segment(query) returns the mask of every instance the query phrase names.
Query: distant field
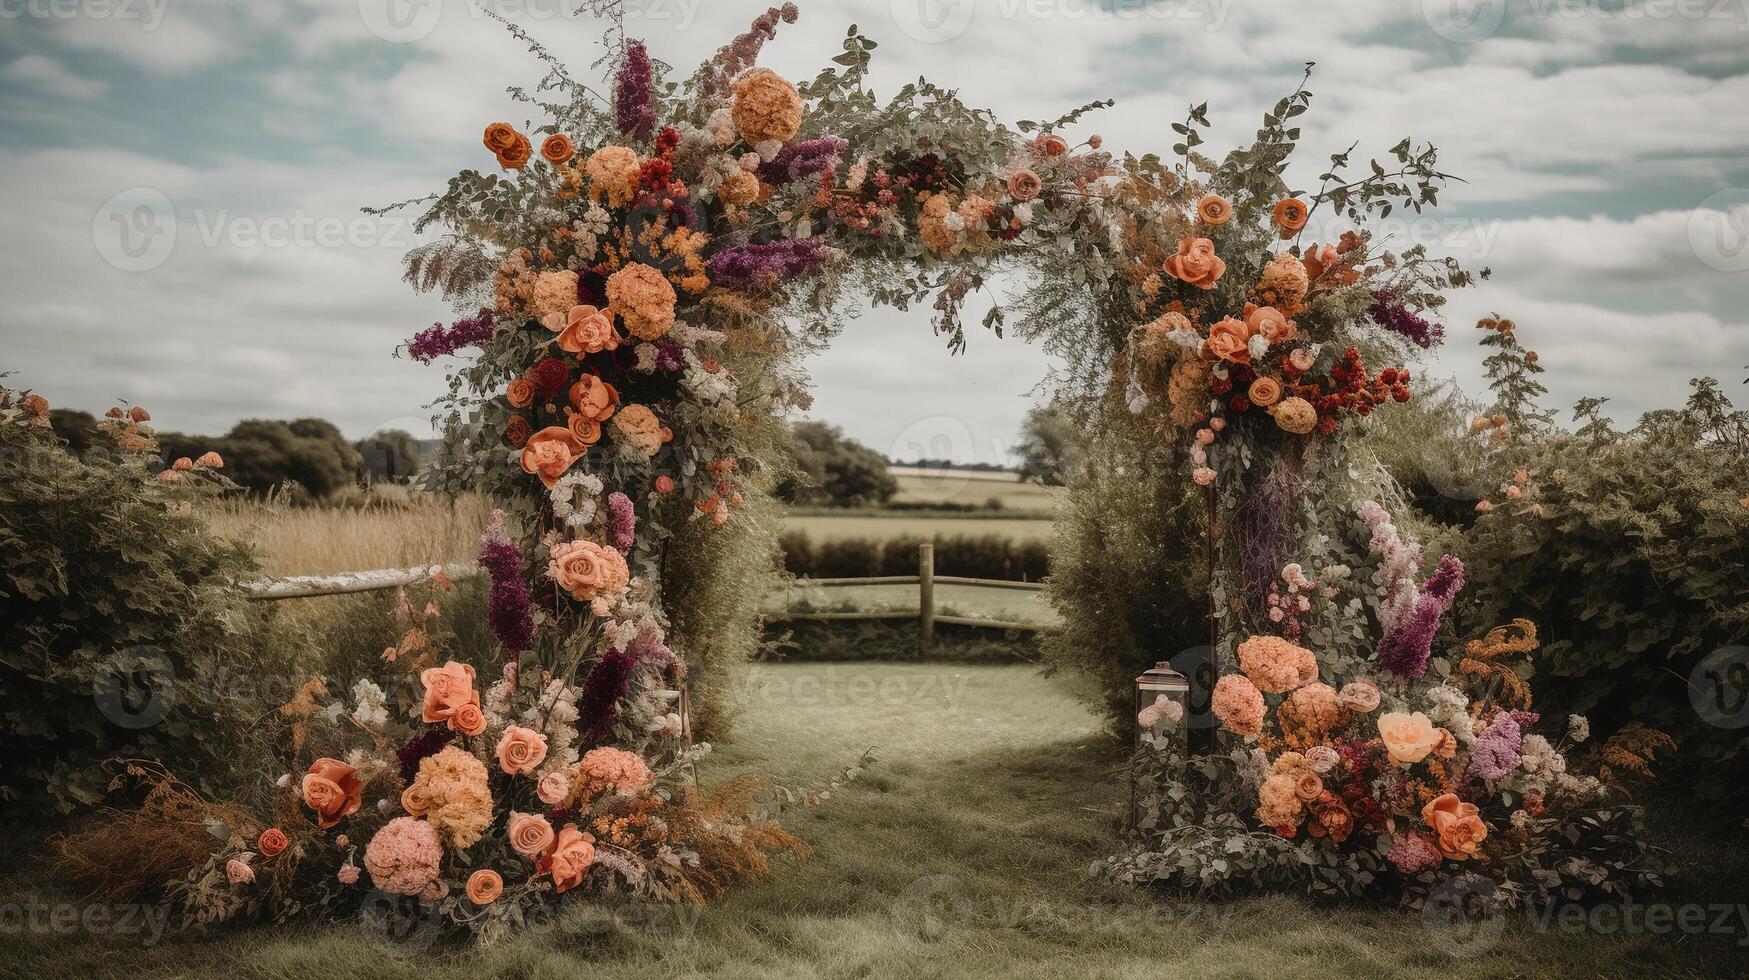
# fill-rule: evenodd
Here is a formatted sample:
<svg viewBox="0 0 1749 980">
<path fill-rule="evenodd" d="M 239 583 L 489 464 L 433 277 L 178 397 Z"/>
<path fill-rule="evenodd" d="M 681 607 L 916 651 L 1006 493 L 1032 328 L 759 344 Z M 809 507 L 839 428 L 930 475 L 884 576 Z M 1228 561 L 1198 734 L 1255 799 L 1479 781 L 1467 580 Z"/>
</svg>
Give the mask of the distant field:
<svg viewBox="0 0 1749 980">
<path fill-rule="evenodd" d="M 897 511 L 888 516 L 873 516 L 863 513 L 844 516 L 790 516 L 785 519 L 784 528 L 805 530 L 815 542 L 857 537 L 888 538 L 908 535 L 929 536 L 937 534 L 956 535 L 1005 535 L 1017 540 L 1046 538 L 1052 533 L 1053 523 L 1050 519 L 1031 518 L 963 516 L 917 516 Z"/>
<path fill-rule="evenodd" d="M 908 467 L 890 467 L 889 471 L 898 481 L 900 489 L 892 502 L 908 504 L 935 504 L 982 505 L 991 500 L 999 500 L 1004 510 L 1035 512 L 1044 517 L 1054 508 L 1062 488 L 1051 488 L 1020 482 L 1016 473 L 997 471 L 923 469 Z"/>
<path fill-rule="evenodd" d="M 219 535 L 248 542 L 256 548 L 265 576 L 318 575 L 471 560 L 477 556 L 479 536 L 491 510 L 482 498 L 470 496 L 451 502 L 436 496 L 410 492 L 400 487 L 385 486 L 374 489 L 368 503 L 355 507 L 292 507 L 251 500 L 229 499 L 203 509 L 209 525 Z"/>
</svg>

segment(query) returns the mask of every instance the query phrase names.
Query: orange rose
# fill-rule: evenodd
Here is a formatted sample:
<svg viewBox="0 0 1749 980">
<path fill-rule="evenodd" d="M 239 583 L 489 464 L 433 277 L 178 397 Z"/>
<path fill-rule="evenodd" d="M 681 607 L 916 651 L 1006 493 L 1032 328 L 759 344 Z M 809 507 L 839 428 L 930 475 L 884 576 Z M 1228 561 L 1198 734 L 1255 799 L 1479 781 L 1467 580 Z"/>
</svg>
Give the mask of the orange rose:
<svg viewBox="0 0 1749 980">
<path fill-rule="evenodd" d="M 535 386 L 529 378 L 517 378 L 509 383 L 506 392 L 506 400 L 514 408 L 526 408 L 532 405 L 536 392 Z"/>
<path fill-rule="evenodd" d="M 611 311 L 599 309 L 592 305 L 578 305 L 571 308 L 565 322 L 558 333 L 557 342 L 560 348 L 571 353 L 596 353 L 615 350 L 620 346 L 620 338 L 613 324 Z"/>
<path fill-rule="evenodd" d="M 410 816 L 419 817 L 425 816 L 433 806 L 428 787 L 419 783 L 414 783 L 403 790 L 400 801 L 404 811 Z"/>
<path fill-rule="evenodd" d="M 513 126 L 505 122 L 497 122 L 486 127 L 483 139 L 484 146 L 496 155 L 500 155 L 514 146 L 519 135 Z"/>
<path fill-rule="evenodd" d="M 421 672 L 421 682 L 425 688 L 422 709 L 422 720 L 427 724 L 450 721 L 456 710 L 464 705 L 479 706 L 479 695 L 474 688 L 475 672 L 470 665 L 449 660 L 443 666 L 428 668 Z"/>
<path fill-rule="evenodd" d="M 1061 156 L 1067 153 L 1068 147 L 1066 141 L 1059 136 L 1052 134 L 1045 134 L 1037 138 L 1036 145 L 1039 151 L 1045 155 L 1052 157 Z"/>
<path fill-rule="evenodd" d="M 547 487 L 551 488 L 587 448 L 567 427 L 549 426 L 530 436 L 524 446 L 520 461 L 525 472 L 537 475 Z"/>
<path fill-rule="evenodd" d="M 543 761 L 547 753 L 547 740 L 545 735 L 537 731 L 519 726 L 509 726 L 497 746 L 497 758 L 501 767 L 506 774 L 515 775 L 531 772 Z"/>
<path fill-rule="evenodd" d="M 1205 238 L 1186 237 L 1180 241 L 1178 252 L 1163 262 L 1164 272 L 1199 288 L 1211 290 L 1225 272 L 1225 262 L 1216 255 L 1212 241 Z"/>
<path fill-rule="evenodd" d="M 1196 211 L 1198 219 L 1205 224 L 1211 226 L 1219 226 L 1225 224 L 1232 216 L 1232 206 L 1223 196 L 1211 193 L 1201 198 L 1196 205 Z"/>
<path fill-rule="evenodd" d="M 1244 322 L 1228 316 L 1212 326 L 1208 337 L 1204 342 L 1204 348 L 1208 355 L 1217 359 L 1240 364 L 1250 364 L 1249 340 L 1251 332 Z"/>
<path fill-rule="evenodd" d="M 537 863 L 537 873 L 551 874 L 556 893 L 562 893 L 581 883 L 584 875 L 594 862 L 595 854 L 591 840 L 572 823 L 559 832 L 550 851 Z"/>
<path fill-rule="evenodd" d="M 540 815 L 512 812 L 507 819 L 506 832 L 512 848 L 523 857 L 532 860 L 540 858 L 554 842 L 554 831 L 545 817 Z"/>
<path fill-rule="evenodd" d="M 1324 786 L 1320 777 L 1314 773 L 1309 771 L 1301 774 L 1297 777 L 1294 786 L 1295 795 L 1303 802 L 1311 802 L 1317 800 L 1324 792 Z"/>
<path fill-rule="evenodd" d="M 513 447 L 520 448 L 527 442 L 530 434 L 530 425 L 527 418 L 521 415 L 512 415 L 505 425 L 505 438 Z"/>
<path fill-rule="evenodd" d="M 502 168 L 520 170 L 528 163 L 532 155 L 532 145 L 525 135 L 517 133 L 515 137 L 515 142 L 508 148 L 497 153 L 497 160 Z"/>
<path fill-rule="evenodd" d="M 317 815 L 319 828 L 331 828 L 360 808 L 362 796 L 362 783 L 357 777 L 355 768 L 333 758 L 319 758 L 312 763 L 301 784 L 303 800 Z"/>
<path fill-rule="evenodd" d="M 1294 340 L 1297 336 L 1297 325 L 1272 307 L 1246 304 L 1245 319 L 1253 334 L 1261 334 L 1273 344 Z"/>
<path fill-rule="evenodd" d="M 567 410 L 567 429 L 577 441 L 586 446 L 590 446 L 599 442 L 601 434 L 601 424 L 582 414 Z"/>
<path fill-rule="evenodd" d="M 1334 793 L 1327 791 L 1308 807 L 1311 817 L 1307 827 L 1313 837 L 1328 836 L 1337 843 L 1345 842 L 1353 831 L 1353 816 L 1346 803 Z"/>
<path fill-rule="evenodd" d="M 1310 212 L 1304 203 L 1296 199 L 1288 198 L 1276 203 L 1273 213 L 1274 219 L 1281 230 L 1283 238 L 1288 238 L 1305 226 Z"/>
<path fill-rule="evenodd" d="M 487 729 L 487 722 L 482 710 L 477 703 L 462 704 L 455 709 L 448 721 L 450 728 L 470 737 L 482 734 Z"/>
<path fill-rule="evenodd" d="M 540 151 L 543 159 L 556 166 L 569 162 L 574 155 L 574 150 L 571 140 L 564 134 L 554 134 L 549 136 L 544 140 Z"/>
<path fill-rule="evenodd" d="M 490 904 L 502 894 L 504 884 L 502 876 L 496 871 L 489 869 L 481 869 L 474 872 L 469 878 L 465 887 L 465 893 L 469 900 L 479 907 Z"/>
<path fill-rule="evenodd" d="M 288 845 L 288 840 L 284 832 L 278 828 L 269 827 L 258 836 L 257 849 L 262 856 L 270 858 L 284 851 Z"/>
<path fill-rule="evenodd" d="M 1036 173 L 1027 169 L 1021 169 L 1012 174 L 1008 179 L 1008 189 L 1014 198 L 1021 201 L 1029 201 L 1037 197 L 1042 189 L 1042 181 Z"/>
<path fill-rule="evenodd" d="M 1256 378 L 1249 387 L 1247 395 L 1252 404 L 1262 408 L 1267 408 L 1279 401 L 1282 394 L 1281 383 L 1269 375 Z"/>
<path fill-rule="evenodd" d="M 1313 244 L 1306 249 L 1302 258 L 1302 262 L 1306 269 L 1308 278 L 1314 280 L 1318 278 L 1335 265 L 1339 258 L 1339 254 L 1336 248 L 1330 245 L 1321 245 Z"/>
<path fill-rule="evenodd" d="M 593 421 L 602 422 L 611 417 L 618 402 L 618 394 L 615 388 L 595 375 L 585 374 L 569 388 L 569 401 L 578 413 Z"/>
<path fill-rule="evenodd" d="M 587 601 L 616 592 L 629 583 L 629 570 L 622 555 L 612 547 L 585 540 L 558 543 L 552 547 L 548 575 L 559 587 L 578 600 Z"/>
<path fill-rule="evenodd" d="M 1438 847 L 1445 858 L 1456 861 L 1468 860 L 1476 855 L 1482 842 L 1488 836 L 1488 828 L 1478 815 L 1478 807 L 1474 804 L 1460 801 L 1456 795 L 1448 793 L 1427 802 L 1422 811 L 1423 819 L 1436 835 Z"/>
<path fill-rule="evenodd" d="M 1424 713 L 1389 712 L 1380 716 L 1377 726 L 1388 753 L 1395 762 L 1412 764 L 1422 761 L 1433 749 L 1439 740 L 1436 730 Z"/>
</svg>

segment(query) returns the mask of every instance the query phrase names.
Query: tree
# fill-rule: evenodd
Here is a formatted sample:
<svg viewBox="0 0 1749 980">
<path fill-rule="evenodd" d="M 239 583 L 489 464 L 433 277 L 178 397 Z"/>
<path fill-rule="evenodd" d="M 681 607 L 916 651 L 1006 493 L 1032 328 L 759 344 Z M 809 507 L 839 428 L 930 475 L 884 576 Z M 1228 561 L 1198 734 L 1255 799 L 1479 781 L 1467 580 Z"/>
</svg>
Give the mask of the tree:
<svg viewBox="0 0 1749 980">
<path fill-rule="evenodd" d="M 379 431 L 353 445 L 361 457 L 363 471 L 370 479 L 380 482 L 405 483 L 416 473 L 420 462 L 420 453 L 417 440 L 408 432 L 398 429 Z"/>
<path fill-rule="evenodd" d="M 821 504 L 843 507 L 885 503 L 898 491 L 898 484 L 888 471 L 888 462 L 885 456 L 844 435 L 841 428 L 816 421 L 803 421 L 792 426 L 792 450 L 799 474 L 779 485 L 776 492 L 779 498 L 793 504 Z"/>
<path fill-rule="evenodd" d="M 52 429 L 66 444 L 66 450 L 76 456 L 82 456 L 94 448 L 105 448 L 113 441 L 102 436 L 97 427 L 96 419 L 91 413 L 80 410 L 56 408 L 51 410 L 49 415 Z"/>
<path fill-rule="evenodd" d="M 1073 468 L 1084 455 L 1083 434 L 1065 408 L 1059 403 L 1054 401 L 1048 405 L 1036 406 L 1029 411 L 1023 424 L 1017 452 L 1020 458 L 1019 472 L 1023 481 L 1030 480 L 1046 486 L 1064 485 Z"/>
<path fill-rule="evenodd" d="M 225 460 L 227 476 L 251 491 L 262 494 L 294 482 L 313 497 L 322 498 L 354 483 L 362 465 L 360 454 L 332 423 L 319 419 L 304 418 L 288 422 L 276 420 L 245 420 L 236 424 L 226 436 L 216 438 L 160 432 L 157 437 L 167 463 L 184 456 L 195 457 L 209 450 L 217 451 Z"/>
</svg>

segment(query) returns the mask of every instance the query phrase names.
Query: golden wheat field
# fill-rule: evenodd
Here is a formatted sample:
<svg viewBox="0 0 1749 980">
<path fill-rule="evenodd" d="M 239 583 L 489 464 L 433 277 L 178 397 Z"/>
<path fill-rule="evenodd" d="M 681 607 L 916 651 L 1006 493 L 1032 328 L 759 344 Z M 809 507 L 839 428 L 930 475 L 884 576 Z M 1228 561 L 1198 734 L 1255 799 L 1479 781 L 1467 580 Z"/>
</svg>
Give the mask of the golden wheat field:
<svg viewBox="0 0 1749 980">
<path fill-rule="evenodd" d="M 484 498 L 471 495 L 453 499 L 380 484 L 368 492 L 344 498 L 340 506 L 292 507 L 279 500 L 227 500 L 204 509 L 210 526 L 220 535 L 249 543 L 257 553 L 265 576 L 328 575 L 354 571 L 472 560 L 478 553 L 480 533 L 491 512 Z"/>
<path fill-rule="evenodd" d="M 999 508 L 1006 512 L 1021 512 L 1027 516 L 1048 517 L 1062 492 L 1061 487 L 1048 487 L 1020 480 L 1017 473 L 1006 471 L 985 471 L 893 466 L 888 469 L 898 482 L 899 490 L 891 502 L 906 505 L 939 504 L 985 506 L 993 501 L 1000 501 Z"/>
</svg>

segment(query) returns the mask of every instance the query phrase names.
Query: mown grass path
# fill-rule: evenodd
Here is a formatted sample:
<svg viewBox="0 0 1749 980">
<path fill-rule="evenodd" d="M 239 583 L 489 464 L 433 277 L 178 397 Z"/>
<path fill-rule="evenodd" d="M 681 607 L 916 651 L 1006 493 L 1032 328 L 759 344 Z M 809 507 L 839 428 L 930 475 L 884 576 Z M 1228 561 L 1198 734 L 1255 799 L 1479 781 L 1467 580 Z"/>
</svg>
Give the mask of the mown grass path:
<svg viewBox="0 0 1749 980">
<path fill-rule="evenodd" d="M 1057 681 L 1026 666 L 859 663 L 756 666 L 738 729 L 708 763 L 712 781 L 746 771 L 766 773 L 791 786 L 819 785 L 873 747 L 880 761 L 822 808 L 792 812 L 787 821 L 816 851 L 705 909 L 647 916 L 579 914 L 485 950 L 407 952 L 348 926 L 282 931 L 253 929 L 199 942 L 77 944 L 30 934 L 0 968 L 30 975 L 279 977 L 314 980 L 351 976 L 480 978 L 489 976 L 655 978 L 703 977 L 1386 977 L 1741 976 L 1749 966 L 1729 940 L 1539 929 L 1514 919 L 1484 953 L 1449 956 L 1417 915 L 1275 897 L 1216 903 L 1191 902 L 1103 885 L 1086 873 L 1091 863 L 1119 847 L 1118 831 L 1127 798 L 1121 777 L 1122 752 L 1100 733 L 1098 720 Z"/>
</svg>

